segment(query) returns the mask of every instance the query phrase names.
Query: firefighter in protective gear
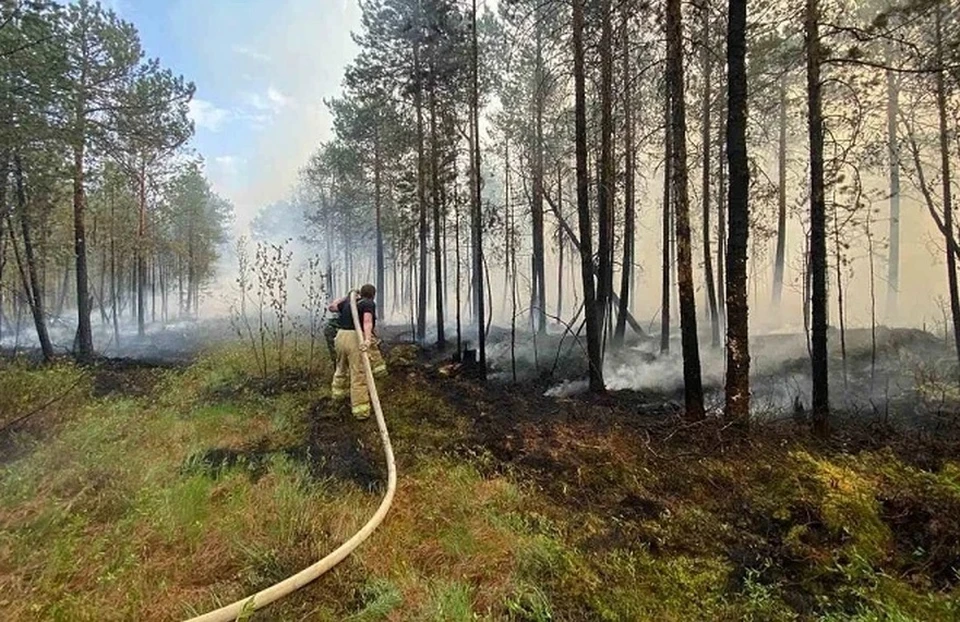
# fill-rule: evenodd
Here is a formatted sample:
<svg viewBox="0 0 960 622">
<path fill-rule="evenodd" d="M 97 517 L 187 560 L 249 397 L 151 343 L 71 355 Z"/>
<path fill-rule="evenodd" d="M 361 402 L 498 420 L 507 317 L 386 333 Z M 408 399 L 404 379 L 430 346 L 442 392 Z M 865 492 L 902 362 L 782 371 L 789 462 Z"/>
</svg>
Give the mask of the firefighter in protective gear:
<svg viewBox="0 0 960 622">
<path fill-rule="evenodd" d="M 379 348 L 379 342 L 375 334 L 376 314 L 375 287 L 369 283 L 361 287 L 357 308 L 364 337 L 362 342 L 358 340 L 353 318 L 349 296 L 341 298 L 331 303 L 327 309 L 332 313 L 337 313 L 338 330 L 334 342 L 336 358 L 336 366 L 331 389 L 331 396 L 336 400 L 345 399 L 349 393 L 353 416 L 361 420 L 369 417 L 371 412 L 370 400 L 362 358 L 362 352 L 367 353 L 374 376 L 380 377 L 386 374 L 386 365 Z"/>
</svg>

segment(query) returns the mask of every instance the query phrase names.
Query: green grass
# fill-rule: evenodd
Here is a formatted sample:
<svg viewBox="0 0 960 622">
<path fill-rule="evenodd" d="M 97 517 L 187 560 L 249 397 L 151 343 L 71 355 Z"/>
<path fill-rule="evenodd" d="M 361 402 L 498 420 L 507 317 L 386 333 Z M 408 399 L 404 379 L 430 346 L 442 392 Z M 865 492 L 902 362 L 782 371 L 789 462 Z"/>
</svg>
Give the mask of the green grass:
<svg viewBox="0 0 960 622">
<path fill-rule="evenodd" d="M 448 452 L 469 431 L 471 420 L 422 377 L 400 368 L 382 389 L 401 469 L 397 496 L 387 520 L 358 551 L 325 577 L 252 619 L 375 620 L 946 620 L 960 617 L 956 570 L 960 531 L 960 465 L 949 461 L 937 472 L 918 470 L 890 451 L 843 454 L 823 452 L 800 443 L 756 445 L 736 452 L 689 457 L 655 463 L 638 446 L 623 454 L 623 435 L 613 431 L 583 451 L 583 466 L 553 491 L 511 468 L 502 468 L 488 452 Z M 87 373 L 68 365 L 39 371 L 17 366 L 0 370 L 4 413 L 36 405 L 47 387 L 79 386 L 45 424 L 16 438 L 20 452 L 0 466 L 0 609 L 8 620 L 145 620 L 183 618 L 263 588 L 313 563 L 351 535 L 372 515 L 380 497 L 349 481 L 313 474 L 297 453 L 280 451 L 304 443 L 311 404 L 327 394 L 326 369 L 304 385 L 304 374 L 261 379 L 251 356 L 237 346 L 211 351 L 188 369 L 168 372 L 147 398 L 91 398 Z M 604 508 L 605 496 L 651 499 L 654 509 L 630 518 Z M 261 447 L 257 462 L 239 458 L 226 467 L 200 460 L 212 448 L 242 452 Z M 599 491 L 596 505 L 563 497 L 568 486 Z"/>
</svg>

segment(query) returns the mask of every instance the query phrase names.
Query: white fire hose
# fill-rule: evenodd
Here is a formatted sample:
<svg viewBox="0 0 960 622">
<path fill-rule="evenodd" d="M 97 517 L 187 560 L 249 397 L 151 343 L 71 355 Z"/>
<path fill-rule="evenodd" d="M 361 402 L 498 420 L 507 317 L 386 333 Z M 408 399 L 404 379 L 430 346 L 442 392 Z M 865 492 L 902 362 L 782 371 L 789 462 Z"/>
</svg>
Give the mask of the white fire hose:
<svg viewBox="0 0 960 622">
<path fill-rule="evenodd" d="M 303 587 L 321 576 L 351 554 L 381 523 L 389 510 L 395 493 L 397 477 L 394 456 L 368 355 L 365 350 L 361 353 L 368 387 L 385 454 L 388 471 L 388 484 L 386 493 L 376 512 L 359 531 L 335 550 L 319 561 L 284 580 L 243 599 L 197 617 L 192 618 L 187 622 L 230 622 L 261 608 Z M 363 344 L 364 338 L 356 302 L 357 292 L 352 290 L 348 296 L 357 337 Z"/>
</svg>

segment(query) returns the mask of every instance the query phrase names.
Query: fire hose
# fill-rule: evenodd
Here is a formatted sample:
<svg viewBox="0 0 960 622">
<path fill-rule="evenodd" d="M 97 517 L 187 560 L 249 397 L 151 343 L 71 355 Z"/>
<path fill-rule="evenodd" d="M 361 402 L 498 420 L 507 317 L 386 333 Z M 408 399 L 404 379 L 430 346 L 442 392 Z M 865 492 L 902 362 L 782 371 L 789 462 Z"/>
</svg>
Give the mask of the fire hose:
<svg viewBox="0 0 960 622">
<path fill-rule="evenodd" d="M 383 446 L 388 470 L 388 483 L 386 492 L 376 512 L 360 530 L 327 556 L 297 573 L 267 588 L 233 603 L 199 616 L 192 618 L 187 622 L 226 622 L 233 621 L 290 594 L 315 580 L 331 569 L 348 556 L 363 542 L 368 538 L 384 519 L 391 505 L 395 493 L 397 477 L 394 456 L 367 350 L 362 348 L 362 360 L 368 388 Z M 356 302 L 357 293 L 354 289 L 348 295 L 355 330 L 360 343 L 365 342 Z"/>
</svg>

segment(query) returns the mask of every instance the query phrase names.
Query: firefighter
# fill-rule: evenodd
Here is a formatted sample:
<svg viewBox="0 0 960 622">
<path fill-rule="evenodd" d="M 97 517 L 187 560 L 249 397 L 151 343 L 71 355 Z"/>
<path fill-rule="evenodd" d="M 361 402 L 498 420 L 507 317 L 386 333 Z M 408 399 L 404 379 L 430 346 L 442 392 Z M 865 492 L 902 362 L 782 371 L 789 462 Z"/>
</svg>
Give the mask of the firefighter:
<svg viewBox="0 0 960 622">
<path fill-rule="evenodd" d="M 357 305 L 363 336 L 362 342 L 358 338 L 354 323 L 349 296 L 336 300 L 329 305 L 328 311 L 338 314 L 337 319 L 338 330 L 334 342 L 336 357 L 336 366 L 331 389 L 331 396 L 336 400 L 345 399 L 349 394 L 353 416 L 359 420 L 367 419 L 370 415 L 371 408 L 362 356 L 363 351 L 367 353 L 373 373 L 377 378 L 386 374 L 386 365 L 379 348 L 379 341 L 376 337 L 375 329 L 376 319 L 375 286 L 366 283 L 360 290 Z"/>
</svg>

